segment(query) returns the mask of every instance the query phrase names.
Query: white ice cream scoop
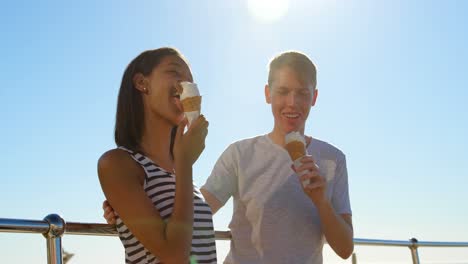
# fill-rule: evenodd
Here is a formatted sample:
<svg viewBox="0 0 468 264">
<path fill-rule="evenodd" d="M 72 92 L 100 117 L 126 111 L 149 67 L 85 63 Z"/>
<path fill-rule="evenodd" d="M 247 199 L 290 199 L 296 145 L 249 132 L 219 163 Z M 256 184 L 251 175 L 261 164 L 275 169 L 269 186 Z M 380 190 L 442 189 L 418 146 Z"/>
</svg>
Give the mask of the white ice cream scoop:
<svg viewBox="0 0 468 264">
<path fill-rule="evenodd" d="M 180 99 L 183 100 L 189 97 L 200 96 L 200 95 L 197 84 L 185 81 L 180 83 L 183 89 L 182 93 L 180 95 Z"/>
<path fill-rule="evenodd" d="M 293 141 L 297 141 L 301 142 L 305 145 L 306 145 L 306 141 L 304 136 L 299 132 L 295 131 L 294 131 L 285 135 L 285 143 L 287 144 Z"/>
</svg>

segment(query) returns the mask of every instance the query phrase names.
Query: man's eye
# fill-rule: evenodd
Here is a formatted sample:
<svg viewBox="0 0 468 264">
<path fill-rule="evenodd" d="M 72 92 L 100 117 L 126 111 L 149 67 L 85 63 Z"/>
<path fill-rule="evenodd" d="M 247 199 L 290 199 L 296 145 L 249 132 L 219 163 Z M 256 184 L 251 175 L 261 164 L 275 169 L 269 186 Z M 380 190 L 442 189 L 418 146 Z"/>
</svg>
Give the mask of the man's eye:
<svg viewBox="0 0 468 264">
<path fill-rule="evenodd" d="M 299 93 L 302 95 L 308 95 L 306 96 L 310 95 L 310 91 L 308 90 L 303 90 Z"/>
<path fill-rule="evenodd" d="M 288 91 L 286 90 L 279 90 L 276 92 L 280 95 L 287 95 L 288 93 Z"/>
</svg>

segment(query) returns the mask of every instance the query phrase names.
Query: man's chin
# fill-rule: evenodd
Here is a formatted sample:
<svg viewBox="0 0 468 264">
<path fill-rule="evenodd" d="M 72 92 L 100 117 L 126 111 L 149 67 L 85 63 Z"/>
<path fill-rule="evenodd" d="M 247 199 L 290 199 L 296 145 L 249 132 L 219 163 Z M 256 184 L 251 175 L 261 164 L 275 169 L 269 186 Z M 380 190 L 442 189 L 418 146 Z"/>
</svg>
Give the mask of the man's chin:
<svg viewBox="0 0 468 264">
<path fill-rule="evenodd" d="M 285 134 L 287 134 L 291 132 L 301 132 L 303 131 L 303 127 L 301 126 L 286 126 L 284 130 Z"/>
</svg>

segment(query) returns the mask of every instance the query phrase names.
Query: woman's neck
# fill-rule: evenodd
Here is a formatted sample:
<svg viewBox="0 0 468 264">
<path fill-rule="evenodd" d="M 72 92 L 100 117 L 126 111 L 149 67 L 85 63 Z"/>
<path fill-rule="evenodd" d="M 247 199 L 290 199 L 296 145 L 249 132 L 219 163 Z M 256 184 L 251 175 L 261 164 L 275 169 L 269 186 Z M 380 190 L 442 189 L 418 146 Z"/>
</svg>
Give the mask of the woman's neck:
<svg viewBox="0 0 468 264">
<path fill-rule="evenodd" d="M 140 147 L 144 155 L 152 160 L 165 170 L 169 171 L 173 171 L 173 159 L 170 150 L 171 137 L 171 133 L 173 125 L 165 120 L 159 120 L 154 118 L 150 120 L 145 120 L 145 125 L 144 130 L 140 144 Z"/>
</svg>

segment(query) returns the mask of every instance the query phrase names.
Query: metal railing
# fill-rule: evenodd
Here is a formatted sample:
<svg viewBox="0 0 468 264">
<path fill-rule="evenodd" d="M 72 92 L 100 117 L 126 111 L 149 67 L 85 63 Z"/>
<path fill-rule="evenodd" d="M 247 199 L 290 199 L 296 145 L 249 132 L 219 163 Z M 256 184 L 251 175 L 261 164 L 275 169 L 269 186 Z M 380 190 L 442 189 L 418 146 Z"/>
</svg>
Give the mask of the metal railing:
<svg viewBox="0 0 468 264">
<path fill-rule="evenodd" d="M 62 264 L 63 262 L 61 237 L 65 234 L 101 236 L 119 236 L 114 226 L 106 224 L 67 222 L 57 214 L 50 214 L 42 220 L 35 220 L 13 219 L 0 218 L 0 232 L 19 233 L 42 233 L 46 239 L 47 247 L 47 264 Z M 386 240 L 370 239 L 354 238 L 355 245 L 374 246 L 406 247 L 410 249 L 413 264 L 420 264 L 418 252 L 418 248 L 423 247 L 468 247 L 468 242 L 444 242 L 418 241 L 415 237 L 407 241 L 401 240 Z M 230 231 L 215 231 L 215 238 L 218 240 L 230 240 L 231 236 Z M 356 263 L 356 257 L 353 253 L 352 262 Z"/>
</svg>

